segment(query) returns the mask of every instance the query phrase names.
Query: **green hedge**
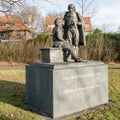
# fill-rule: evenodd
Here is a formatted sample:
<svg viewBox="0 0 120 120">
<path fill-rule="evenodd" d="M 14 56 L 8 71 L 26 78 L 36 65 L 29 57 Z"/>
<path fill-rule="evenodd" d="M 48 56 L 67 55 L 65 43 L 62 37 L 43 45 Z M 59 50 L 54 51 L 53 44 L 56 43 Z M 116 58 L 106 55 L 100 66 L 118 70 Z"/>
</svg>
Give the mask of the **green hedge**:
<svg viewBox="0 0 120 120">
<path fill-rule="evenodd" d="M 0 44 L 0 60 L 3 61 L 8 61 L 23 62 L 28 63 L 32 61 L 34 61 L 40 59 L 41 59 L 41 54 L 40 49 L 44 47 L 48 47 L 52 46 L 52 36 L 48 34 L 42 34 L 36 37 L 36 38 L 25 41 L 23 41 L 19 43 L 14 42 L 10 43 L 4 43 Z"/>
<path fill-rule="evenodd" d="M 3 61 L 9 61 L 22 62 L 29 63 L 29 62 L 41 59 L 41 53 L 40 49 L 44 47 L 51 47 L 53 43 L 52 40 L 52 35 L 50 34 L 40 34 L 42 35 L 38 35 L 36 38 L 25 41 L 23 41 L 19 43 L 14 43 L 16 42 L 10 43 L 4 43 L 0 44 L 0 60 Z M 113 37 L 118 39 L 112 39 L 114 38 L 109 36 L 111 35 L 107 35 L 107 38 L 103 33 L 102 35 L 101 31 L 97 31 L 90 35 L 87 35 L 86 39 L 87 45 L 86 47 L 82 46 L 79 47 L 79 54 L 80 58 L 85 59 L 94 60 L 111 61 L 120 60 L 120 40 L 117 38 L 119 37 Z"/>
<path fill-rule="evenodd" d="M 93 34 L 87 35 L 86 39 L 87 45 L 86 47 L 81 47 L 80 50 L 80 55 L 82 55 L 81 57 L 91 60 L 100 60 L 110 62 L 108 61 L 113 61 L 120 60 L 120 45 L 119 47 L 120 40 L 115 40 L 104 34 L 100 31 L 95 31 Z M 81 53 L 81 52 L 85 53 L 82 51 L 86 51 L 85 56 Z"/>
</svg>

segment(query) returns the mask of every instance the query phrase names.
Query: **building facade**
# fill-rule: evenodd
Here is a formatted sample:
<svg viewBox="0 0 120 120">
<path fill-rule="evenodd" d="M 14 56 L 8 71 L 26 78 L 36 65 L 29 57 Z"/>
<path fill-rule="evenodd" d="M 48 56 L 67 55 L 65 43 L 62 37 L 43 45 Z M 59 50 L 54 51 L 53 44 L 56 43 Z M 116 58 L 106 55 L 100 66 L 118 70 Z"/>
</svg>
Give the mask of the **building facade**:
<svg viewBox="0 0 120 120">
<path fill-rule="evenodd" d="M 46 17 L 45 21 L 45 25 L 44 29 L 45 33 L 51 33 L 54 27 L 55 27 L 54 22 L 57 17 Z M 83 17 L 85 24 L 85 28 L 86 34 L 88 34 L 92 32 L 92 26 L 91 22 L 90 17 Z"/>
<path fill-rule="evenodd" d="M 32 36 L 32 31 L 19 19 L 14 15 L 8 15 L 10 16 L 6 16 L 0 17 L 0 40 L 17 40 L 30 39 Z"/>
</svg>

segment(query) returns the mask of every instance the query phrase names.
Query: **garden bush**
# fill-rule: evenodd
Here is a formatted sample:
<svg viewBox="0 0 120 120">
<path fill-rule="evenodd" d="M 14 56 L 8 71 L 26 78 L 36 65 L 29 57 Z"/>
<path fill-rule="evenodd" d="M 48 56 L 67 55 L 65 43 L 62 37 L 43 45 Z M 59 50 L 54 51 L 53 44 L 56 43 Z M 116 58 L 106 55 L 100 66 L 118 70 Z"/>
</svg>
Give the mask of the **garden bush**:
<svg viewBox="0 0 120 120">
<path fill-rule="evenodd" d="M 4 43 L 0 44 L 0 60 L 3 61 L 18 62 L 23 62 L 28 63 L 35 60 L 41 59 L 41 54 L 40 49 L 44 47 L 48 47 L 52 46 L 52 36 L 48 34 L 42 34 L 44 35 L 40 35 L 35 38 L 25 41 L 20 42 L 18 43 L 14 42 L 10 43 Z"/>
<path fill-rule="evenodd" d="M 120 60 L 120 50 L 118 44 L 119 46 L 120 40 L 116 41 L 113 39 L 112 39 L 108 36 L 102 33 L 103 32 L 99 30 L 95 30 L 93 34 L 87 35 L 86 40 L 87 44 L 86 47 L 80 47 L 80 51 L 79 49 L 80 53 L 79 51 L 81 57 L 84 58 L 84 54 L 81 53 L 81 52 L 86 51 L 85 55 L 86 54 L 85 58 L 91 60 L 101 60 L 107 62 L 113 61 Z"/>
<path fill-rule="evenodd" d="M 40 35 L 39 35 L 35 38 L 28 40 L 20 42 L 16 42 L 2 43 L 0 45 L 0 61 L 23 62 L 28 63 L 37 60 L 41 59 L 41 53 L 40 49 L 44 47 L 51 47 L 53 43 L 52 40 L 52 35 L 50 34 L 42 34 Z M 86 47 L 82 46 L 79 47 L 79 54 L 80 58 L 84 59 L 95 60 L 100 60 L 109 62 L 110 61 L 120 60 L 120 44 L 119 46 L 120 40 L 114 40 L 114 39 L 109 37 L 108 35 L 107 37 L 99 30 L 95 30 L 93 34 L 87 35 L 86 40 L 87 44 Z"/>
</svg>

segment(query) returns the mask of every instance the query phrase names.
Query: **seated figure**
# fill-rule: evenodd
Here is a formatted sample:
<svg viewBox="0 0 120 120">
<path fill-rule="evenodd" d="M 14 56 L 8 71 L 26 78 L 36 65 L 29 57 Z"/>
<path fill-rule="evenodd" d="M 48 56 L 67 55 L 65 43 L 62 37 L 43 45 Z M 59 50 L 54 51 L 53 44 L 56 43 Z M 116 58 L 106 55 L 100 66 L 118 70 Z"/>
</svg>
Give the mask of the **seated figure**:
<svg viewBox="0 0 120 120">
<path fill-rule="evenodd" d="M 55 23 L 55 28 L 53 30 L 53 43 L 54 41 L 53 47 L 62 48 L 63 50 L 64 56 L 64 60 L 65 62 L 69 61 L 67 60 L 70 54 L 71 54 L 71 55 L 75 62 L 80 62 L 80 57 L 79 59 L 75 53 L 75 47 L 73 45 L 69 44 L 69 41 L 63 39 L 64 34 L 63 25 L 63 21 L 59 18 L 57 18 L 54 23 Z"/>
</svg>

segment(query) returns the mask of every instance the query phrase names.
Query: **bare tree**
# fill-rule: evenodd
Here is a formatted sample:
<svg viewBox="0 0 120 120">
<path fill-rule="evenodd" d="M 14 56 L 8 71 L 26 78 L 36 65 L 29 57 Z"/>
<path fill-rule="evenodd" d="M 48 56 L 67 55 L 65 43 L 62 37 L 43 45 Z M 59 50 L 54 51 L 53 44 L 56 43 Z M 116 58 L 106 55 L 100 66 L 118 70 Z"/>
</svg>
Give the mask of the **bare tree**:
<svg viewBox="0 0 120 120">
<path fill-rule="evenodd" d="M 82 16 L 87 15 L 89 15 L 91 18 L 96 12 L 96 8 L 92 6 L 94 1 L 95 0 L 77 0 L 76 2 L 80 8 L 80 11 Z"/>
<path fill-rule="evenodd" d="M 23 8 L 19 13 L 17 16 L 31 29 L 35 32 L 39 32 L 43 30 L 44 26 L 44 22 L 43 18 L 41 14 L 38 10 L 36 6 L 25 6 L 27 7 L 23 7 Z"/>
<path fill-rule="evenodd" d="M 74 4 L 75 3 L 76 3 L 78 7 L 79 11 L 80 12 L 82 16 L 86 15 L 91 17 L 95 15 L 94 14 L 98 11 L 97 10 L 95 6 L 93 8 L 93 4 L 95 0 L 72 0 Z M 59 3 L 58 0 L 39 0 L 40 3 L 40 1 L 50 3 L 56 5 L 60 4 Z M 33 0 L 34 2 L 38 0 Z"/>
<path fill-rule="evenodd" d="M 0 0 L 0 12 L 5 13 L 14 12 L 18 10 L 19 10 L 20 6 L 22 6 L 24 2 L 24 0 Z"/>
<path fill-rule="evenodd" d="M 52 11 L 54 12 L 48 12 L 47 15 L 49 17 L 54 17 L 52 16 L 59 17 L 63 17 L 64 16 L 64 12 L 59 12 L 61 13 L 56 12 Z"/>
<path fill-rule="evenodd" d="M 120 32 L 120 27 L 119 25 L 117 29 L 119 30 L 117 30 L 119 34 Z"/>
</svg>

